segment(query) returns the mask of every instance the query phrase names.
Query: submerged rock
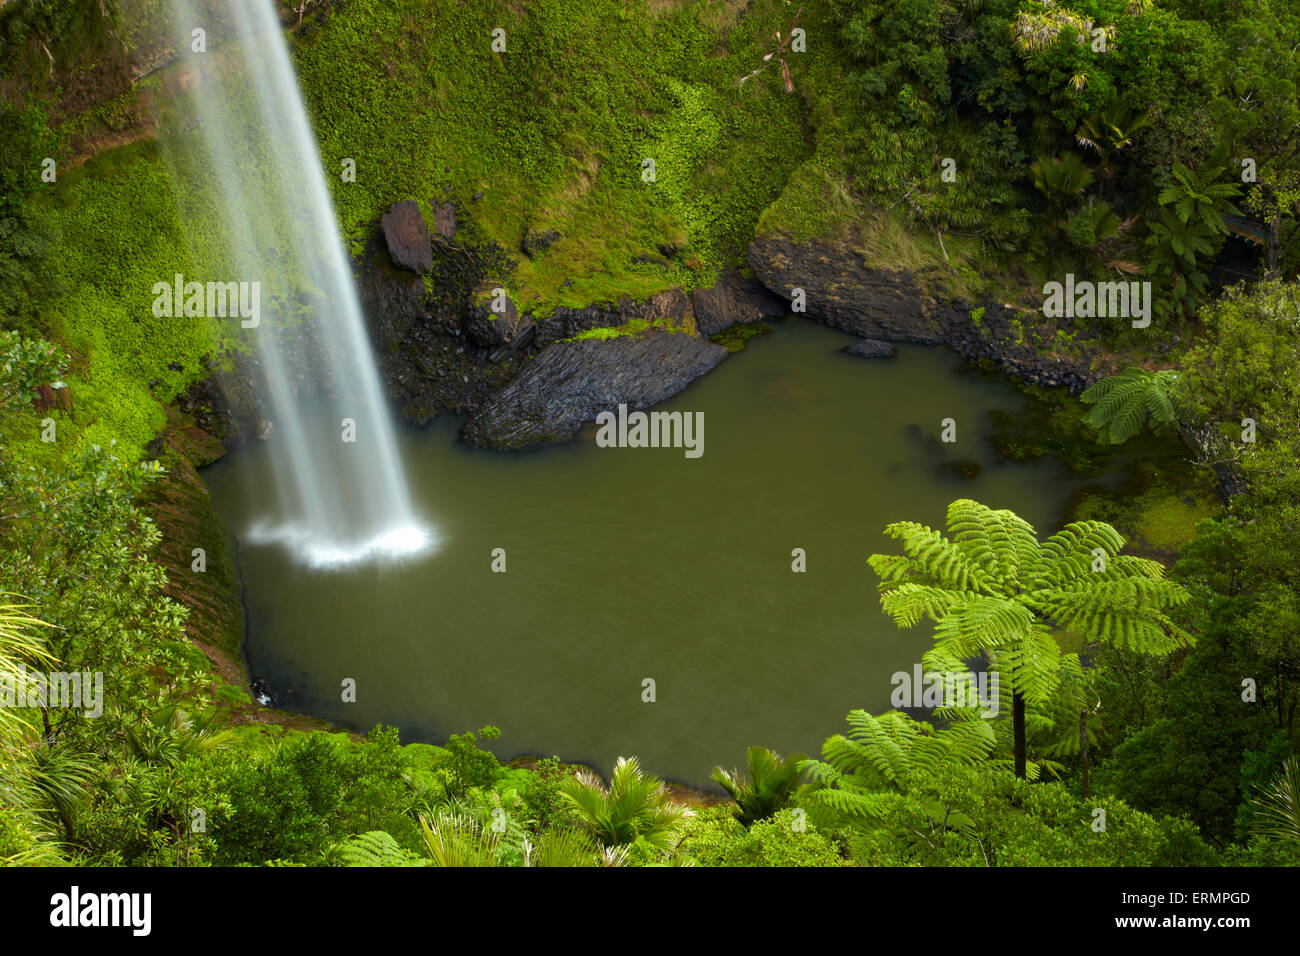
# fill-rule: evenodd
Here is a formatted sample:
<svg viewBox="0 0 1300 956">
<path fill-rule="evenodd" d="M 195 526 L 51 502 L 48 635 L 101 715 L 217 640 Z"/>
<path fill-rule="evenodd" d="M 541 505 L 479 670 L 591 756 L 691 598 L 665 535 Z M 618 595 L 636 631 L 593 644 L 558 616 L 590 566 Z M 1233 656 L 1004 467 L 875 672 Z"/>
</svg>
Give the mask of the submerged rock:
<svg viewBox="0 0 1300 956">
<path fill-rule="evenodd" d="M 558 341 L 545 348 L 512 383 L 485 403 L 463 428 L 463 438 L 471 445 L 511 449 L 565 440 L 601 412 L 615 409 L 621 402 L 634 409 L 643 409 L 663 401 L 685 388 L 691 381 L 714 368 L 728 354 L 724 348 L 687 335 L 663 332 L 640 337 L 624 336 L 603 340 Z"/>
<path fill-rule="evenodd" d="M 437 416 L 440 406 L 434 397 L 427 395 L 422 395 L 405 403 L 401 409 L 402 416 L 411 423 L 422 426 L 433 420 Z"/>
<path fill-rule="evenodd" d="M 944 474 L 967 480 L 977 477 L 982 469 L 980 463 L 969 459 L 961 459 L 947 462 L 940 466 L 939 471 Z"/>
<path fill-rule="evenodd" d="M 868 339 L 847 347 L 843 351 L 852 355 L 864 358 L 884 358 L 893 357 L 896 353 L 896 347 L 889 342 L 873 339 Z"/>
<path fill-rule="evenodd" d="M 431 242 L 427 227 L 415 201 L 401 201 L 393 204 L 381 218 L 381 225 L 387 247 L 394 263 L 422 274 L 430 273 L 434 267 Z"/>
</svg>

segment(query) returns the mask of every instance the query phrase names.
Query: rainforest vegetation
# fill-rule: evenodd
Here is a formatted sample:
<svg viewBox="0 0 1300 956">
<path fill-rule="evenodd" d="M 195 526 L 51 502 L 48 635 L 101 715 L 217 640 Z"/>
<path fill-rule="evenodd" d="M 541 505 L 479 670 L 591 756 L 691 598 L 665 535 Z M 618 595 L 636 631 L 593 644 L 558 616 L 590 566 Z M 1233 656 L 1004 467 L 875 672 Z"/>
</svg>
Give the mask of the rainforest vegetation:
<svg viewBox="0 0 1300 956">
<path fill-rule="evenodd" d="M 999 423 L 999 447 L 1012 458 L 1057 456 L 1087 476 L 1154 435 L 1178 443 L 1179 455 L 1138 459 L 1127 486 L 1092 488 L 1050 529 L 961 497 L 936 529 L 905 513 L 861 545 L 863 594 L 923 646 L 927 666 L 962 671 L 974 659 L 997 671 L 1013 704 L 992 720 L 952 707 L 926 718 L 853 710 L 814 753 L 718 753 L 715 794 L 669 785 L 633 755 L 595 773 L 545 756 L 501 762 L 481 745 L 512 729 L 475 726 L 439 745 L 409 742 L 384 725 L 361 735 L 254 704 L 240 657 L 242 618 L 231 560 L 210 557 L 218 583 L 196 595 L 178 575 L 191 559 L 167 538 L 177 521 L 217 522 L 193 470 L 221 454 L 180 403 L 238 348 L 181 319 L 141 325 L 154 277 L 187 271 L 191 232 L 154 139 L 175 131 L 149 105 L 174 76 L 131 65 L 162 5 L 151 0 L 9 0 L 0 9 L 0 671 L 107 672 L 100 717 L 17 698 L 18 677 L 0 687 L 0 862 L 37 865 L 734 866 L 1297 865 L 1300 856 L 1300 343 L 1300 7 L 1292 0 L 684 0 L 462 0 L 282 0 L 283 22 L 325 165 L 350 157 L 366 172 L 351 189 L 331 179 L 341 232 L 359 256 L 384 209 L 409 196 L 449 196 L 483 247 L 516 250 L 521 236 L 551 229 L 565 237 L 546 256 L 516 256 L 511 298 L 536 314 L 711 285 L 724 270 L 752 276 L 745 250 L 756 237 L 851 248 L 869 268 L 912 276 L 919 294 L 969 303 L 977 330 L 985 301 L 1018 306 L 1024 345 L 1046 356 L 1092 355 L 1094 382 L 1083 394 L 1025 385 L 1031 419 Z M 1043 317 L 1041 286 L 1068 273 L 1152 283 L 1152 325 Z M 467 55 L 500 25 L 510 38 L 506 60 Z M 640 189 L 641 156 L 656 155 L 665 190 Z"/>
</svg>

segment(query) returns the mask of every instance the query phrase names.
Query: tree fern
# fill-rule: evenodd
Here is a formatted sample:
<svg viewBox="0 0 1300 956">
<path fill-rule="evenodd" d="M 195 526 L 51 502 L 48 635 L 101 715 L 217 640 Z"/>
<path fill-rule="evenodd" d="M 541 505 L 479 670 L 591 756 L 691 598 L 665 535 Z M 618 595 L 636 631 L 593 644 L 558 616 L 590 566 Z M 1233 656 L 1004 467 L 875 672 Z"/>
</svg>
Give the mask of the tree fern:
<svg viewBox="0 0 1300 956">
<path fill-rule="evenodd" d="M 987 721 L 960 721 L 940 730 L 895 710 L 876 716 L 857 708 L 848 714 L 849 735 L 834 735 L 823 743 L 822 760 L 806 760 L 800 765 L 813 787 L 806 800 L 847 818 L 878 817 L 901 805 L 900 796 L 907 792 L 912 773 L 933 771 L 945 764 L 975 765 L 987 759 L 995 744 L 994 732 Z"/>
<path fill-rule="evenodd" d="M 1178 376 L 1175 370 L 1148 371 L 1136 368 L 1128 368 L 1121 372 L 1098 381 L 1079 395 L 1082 401 L 1093 406 L 1082 418 L 1085 423 L 1099 430 L 1104 440 L 1113 444 L 1119 444 L 1131 438 L 1149 423 L 1153 430 L 1171 430 L 1177 427 L 1178 417 L 1170 397 L 1170 391 Z"/>
<path fill-rule="evenodd" d="M 912 627 L 927 618 L 935 624 L 933 646 L 923 657 L 924 665 L 936 671 L 962 671 L 972 659 L 982 656 L 999 676 L 999 688 L 1012 692 L 1016 772 L 1025 777 L 1027 762 L 1027 706 L 1047 703 L 1059 686 L 1063 667 L 1072 666 L 1070 655 L 1062 655 L 1052 633 L 1060 628 L 1076 632 L 1086 641 L 1100 641 L 1147 654 L 1162 654 L 1191 640 L 1165 612 L 1188 598 L 1182 588 L 1166 579 L 1160 563 L 1121 554 L 1123 539 L 1113 527 L 1097 521 L 1073 522 L 1040 544 L 1031 525 L 1009 510 L 996 510 L 969 499 L 953 501 L 947 511 L 948 536 L 912 521 L 888 524 L 884 533 L 902 542 L 904 555 L 872 555 L 868 562 L 880 576 L 881 608 L 902 627 Z M 881 746 L 873 760 L 882 760 L 888 749 Z"/>
</svg>

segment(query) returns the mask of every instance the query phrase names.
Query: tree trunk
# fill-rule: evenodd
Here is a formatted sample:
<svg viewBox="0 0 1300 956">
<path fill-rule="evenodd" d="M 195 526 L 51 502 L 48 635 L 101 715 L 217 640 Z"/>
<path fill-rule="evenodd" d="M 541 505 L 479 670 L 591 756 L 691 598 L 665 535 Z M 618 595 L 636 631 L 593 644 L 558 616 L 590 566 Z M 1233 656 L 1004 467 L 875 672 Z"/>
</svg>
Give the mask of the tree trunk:
<svg viewBox="0 0 1300 956">
<path fill-rule="evenodd" d="M 1280 273 L 1282 248 L 1281 239 L 1281 216 L 1280 211 L 1273 222 L 1269 224 L 1266 249 L 1266 270 L 1269 277 L 1275 277 Z"/>
<path fill-rule="evenodd" d="M 1016 776 L 1021 779 L 1026 779 L 1027 745 L 1026 740 L 1025 717 L 1026 708 L 1024 696 L 1016 692 L 1013 697 L 1014 768 Z"/>
<path fill-rule="evenodd" d="M 1085 707 L 1080 713 L 1079 729 L 1080 739 L 1081 766 L 1082 780 L 1082 796 L 1086 799 L 1090 796 L 1089 775 L 1089 757 L 1087 727 L 1087 718 L 1088 712 Z"/>
</svg>

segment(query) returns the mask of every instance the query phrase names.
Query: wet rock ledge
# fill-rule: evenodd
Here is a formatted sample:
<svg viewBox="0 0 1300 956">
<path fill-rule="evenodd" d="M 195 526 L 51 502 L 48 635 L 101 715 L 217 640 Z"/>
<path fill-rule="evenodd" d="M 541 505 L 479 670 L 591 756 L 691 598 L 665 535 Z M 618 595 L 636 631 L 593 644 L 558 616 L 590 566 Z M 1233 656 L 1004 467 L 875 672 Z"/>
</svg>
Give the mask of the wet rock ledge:
<svg viewBox="0 0 1300 956">
<path fill-rule="evenodd" d="M 1039 315 L 1022 304 L 947 301 L 925 293 L 910 274 L 869 268 L 849 242 L 799 242 L 777 235 L 752 240 L 748 249 L 749 262 L 756 276 L 770 291 L 790 299 L 795 288 L 805 289 L 807 315 L 832 327 L 867 340 L 945 345 L 969 360 L 987 362 L 1031 384 L 1067 388 L 1077 393 L 1104 374 L 1094 369 L 1093 357 L 1103 355 L 1099 343 L 1082 348 L 1079 355 L 1049 354 L 1024 341 L 1023 326 L 1038 321 Z M 1095 340 L 1090 330 L 1083 330 L 1082 341 Z M 861 356 L 870 346 L 853 352 Z"/>
<path fill-rule="evenodd" d="M 631 409 L 645 409 L 678 394 L 691 381 L 717 366 L 728 354 L 725 348 L 685 334 L 661 332 L 638 337 L 624 336 L 604 341 L 595 339 L 556 342 L 545 349 L 525 369 L 522 374 L 484 404 L 465 425 L 462 435 L 470 445 L 503 448 L 519 448 L 565 440 L 601 412 L 625 402 Z"/>
<path fill-rule="evenodd" d="M 673 396 L 721 362 L 726 350 L 705 340 L 734 324 L 788 314 L 794 288 L 804 289 L 808 316 L 864 340 L 849 350 L 860 356 L 888 356 L 895 341 L 946 345 L 971 360 L 985 361 L 1032 383 L 1081 390 L 1098 377 L 1089 349 L 1053 355 L 1026 342 L 1023 325 L 1035 322 L 1036 312 L 1023 304 L 951 302 L 926 293 L 913 276 L 870 268 L 850 242 L 795 242 L 779 235 L 754 239 L 748 249 L 754 280 L 729 271 L 710 289 L 670 289 L 641 302 L 626 300 L 534 315 L 501 298 L 516 264 L 513 254 L 476 236 L 471 213 L 447 199 L 396 202 L 374 226 L 357 279 L 386 387 L 410 421 L 423 425 L 445 408 L 469 416 L 461 435 L 473 446 L 513 449 L 565 440 L 602 411 L 621 404 L 644 409 Z M 524 255 L 542 255 L 559 236 L 543 231 L 523 239 Z M 619 329 L 618 334 L 588 336 L 593 329 Z"/>
<path fill-rule="evenodd" d="M 721 362 L 727 350 L 704 339 L 737 323 L 788 314 L 788 305 L 757 282 L 733 272 L 722 276 L 713 287 L 692 292 L 672 287 L 643 301 L 621 300 L 574 308 L 560 307 L 543 316 L 519 309 L 504 293 L 515 264 L 506 250 L 475 237 L 471 213 L 448 200 L 396 202 L 376 224 L 358 266 L 358 285 L 387 393 L 400 402 L 406 419 L 423 425 L 446 408 L 470 416 L 461 434 L 473 446 L 511 449 L 564 440 L 602 411 L 622 403 L 641 410 L 673 396 Z M 540 255 L 555 238 L 544 232 L 525 238 L 524 247 Z M 591 336 L 594 329 L 620 331 Z"/>
</svg>

